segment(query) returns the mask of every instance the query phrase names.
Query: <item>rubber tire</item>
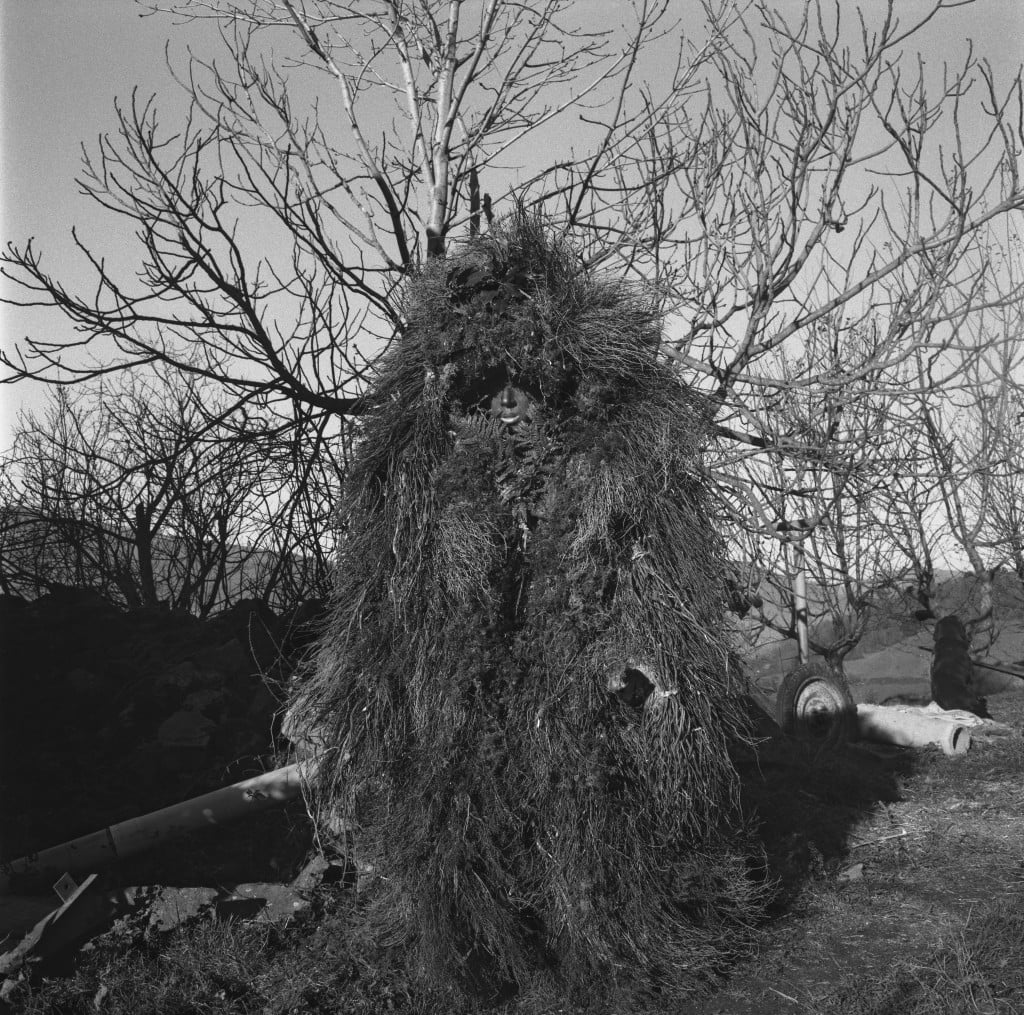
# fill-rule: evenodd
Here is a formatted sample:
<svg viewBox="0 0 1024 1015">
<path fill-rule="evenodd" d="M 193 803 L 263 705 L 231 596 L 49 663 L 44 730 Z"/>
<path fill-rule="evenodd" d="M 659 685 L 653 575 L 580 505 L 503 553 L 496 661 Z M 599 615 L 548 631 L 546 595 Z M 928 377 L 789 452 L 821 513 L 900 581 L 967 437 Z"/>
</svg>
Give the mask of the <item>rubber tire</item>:
<svg viewBox="0 0 1024 1015">
<path fill-rule="evenodd" d="M 800 740 L 826 747 L 835 747 L 857 739 L 856 706 L 845 677 L 823 662 L 812 662 L 797 667 L 783 679 L 776 696 L 776 711 L 778 723 L 784 732 Z"/>
</svg>

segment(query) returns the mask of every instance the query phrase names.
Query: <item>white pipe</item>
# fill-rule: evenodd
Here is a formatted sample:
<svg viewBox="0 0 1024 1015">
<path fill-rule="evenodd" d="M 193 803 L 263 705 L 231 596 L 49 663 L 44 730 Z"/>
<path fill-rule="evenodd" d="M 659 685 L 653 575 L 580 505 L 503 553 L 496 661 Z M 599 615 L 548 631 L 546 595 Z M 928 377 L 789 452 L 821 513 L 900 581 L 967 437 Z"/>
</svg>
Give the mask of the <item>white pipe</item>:
<svg viewBox="0 0 1024 1015">
<path fill-rule="evenodd" d="M 943 718 L 926 716 L 918 712 L 890 706 L 859 704 L 857 709 L 858 732 L 861 739 L 910 747 L 939 746 L 947 756 L 954 757 L 966 754 L 971 744 L 971 734 L 968 727 L 958 722 Z"/>
<path fill-rule="evenodd" d="M 0 863 L 0 892 L 11 875 L 57 876 L 73 870 L 90 872 L 123 858 L 143 852 L 187 832 L 211 825 L 219 825 L 259 811 L 279 806 L 299 795 L 303 781 L 308 779 L 315 769 L 316 759 L 308 759 L 110 826 L 106 828 L 6 863 Z"/>
</svg>

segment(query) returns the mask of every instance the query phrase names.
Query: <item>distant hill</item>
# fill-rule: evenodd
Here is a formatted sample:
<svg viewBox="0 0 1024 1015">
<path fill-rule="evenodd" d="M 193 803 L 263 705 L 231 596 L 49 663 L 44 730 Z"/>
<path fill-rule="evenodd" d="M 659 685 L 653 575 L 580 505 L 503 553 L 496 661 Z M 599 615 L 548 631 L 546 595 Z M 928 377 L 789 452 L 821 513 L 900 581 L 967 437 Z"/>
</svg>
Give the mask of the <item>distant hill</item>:
<svg viewBox="0 0 1024 1015">
<path fill-rule="evenodd" d="M 3 591 L 33 599 L 57 585 L 93 588 L 112 601 L 127 606 L 135 606 L 144 586 L 135 541 L 130 532 L 102 528 L 72 519 L 49 518 L 27 509 L 0 505 L 0 577 Z M 198 548 L 189 540 L 158 534 L 152 540 L 153 583 L 158 601 L 190 607 L 201 603 L 205 611 L 217 610 L 245 598 L 265 598 L 270 585 L 270 605 L 283 609 L 324 591 L 325 576 L 315 553 L 290 555 L 285 559 L 270 550 L 232 543 L 221 554 L 213 540 Z M 189 603 L 180 603 L 186 593 Z"/>
</svg>

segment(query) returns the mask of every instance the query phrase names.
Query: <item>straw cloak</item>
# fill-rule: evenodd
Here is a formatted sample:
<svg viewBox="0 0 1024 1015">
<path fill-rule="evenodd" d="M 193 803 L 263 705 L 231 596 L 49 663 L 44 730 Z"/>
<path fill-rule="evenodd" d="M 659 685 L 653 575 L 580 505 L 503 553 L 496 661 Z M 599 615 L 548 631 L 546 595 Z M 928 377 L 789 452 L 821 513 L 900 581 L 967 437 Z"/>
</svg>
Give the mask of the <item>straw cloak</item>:
<svg viewBox="0 0 1024 1015">
<path fill-rule="evenodd" d="M 442 262 L 429 263 L 406 287 L 404 332 L 385 357 L 369 397 L 372 406 L 345 489 L 333 613 L 290 718 L 323 753 L 311 800 L 326 826 L 341 813 L 356 824 L 359 856 L 379 874 L 365 911 L 381 941 L 402 945 L 416 969 L 436 982 L 483 967 L 512 982 L 544 974 L 582 990 L 634 975 L 665 982 L 713 964 L 730 925 L 742 924 L 750 909 L 749 884 L 729 826 L 737 789 L 727 750 L 741 723 L 733 701 L 742 681 L 722 630 L 727 597 L 722 546 L 710 524 L 699 458 L 709 423 L 706 405 L 656 358 L 661 324 L 653 299 L 619 280 L 590 272 L 535 220 L 521 216 Z"/>
</svg>

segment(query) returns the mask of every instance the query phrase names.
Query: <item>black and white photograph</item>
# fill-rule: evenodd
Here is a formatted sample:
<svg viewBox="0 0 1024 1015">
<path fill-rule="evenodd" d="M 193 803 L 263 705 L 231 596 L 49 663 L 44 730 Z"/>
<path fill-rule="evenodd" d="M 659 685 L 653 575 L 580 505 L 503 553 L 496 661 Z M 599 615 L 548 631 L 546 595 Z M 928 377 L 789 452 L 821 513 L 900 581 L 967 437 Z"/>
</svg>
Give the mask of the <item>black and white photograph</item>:
<svg viewBox="0 0 1024 1015">
<path fill-rule="evenodd" d="M 1010 1015 L 1024 1011 L 1024 4 L 1019 0 L 0 0 L 0 1015 Z"/>
</svg>

